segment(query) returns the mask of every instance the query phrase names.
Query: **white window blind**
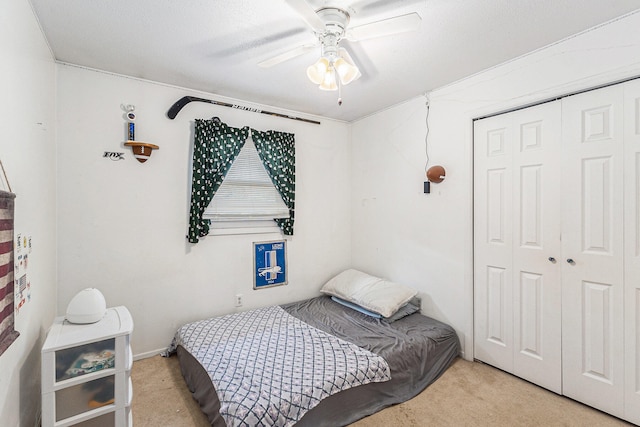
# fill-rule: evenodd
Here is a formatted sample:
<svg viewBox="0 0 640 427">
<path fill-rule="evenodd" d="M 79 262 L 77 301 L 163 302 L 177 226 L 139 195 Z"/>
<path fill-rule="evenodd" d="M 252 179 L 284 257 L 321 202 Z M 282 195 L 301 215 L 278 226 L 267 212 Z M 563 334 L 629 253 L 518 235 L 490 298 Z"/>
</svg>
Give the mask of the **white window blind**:
<svg viewBox="0 0 640 427">
<path fill-rule="evenodd" d="M 203 215 L 203 219 L 209 219 L 214 222 L 243 221 L 258 221 L 271 220 L 275 218 L 289 218 L 289 211 L 282 198 L 273 184 L 259 156 L 253 140 L 249 137 L 245 144 L 230 168 L 224 180 Z"/>
</svg>

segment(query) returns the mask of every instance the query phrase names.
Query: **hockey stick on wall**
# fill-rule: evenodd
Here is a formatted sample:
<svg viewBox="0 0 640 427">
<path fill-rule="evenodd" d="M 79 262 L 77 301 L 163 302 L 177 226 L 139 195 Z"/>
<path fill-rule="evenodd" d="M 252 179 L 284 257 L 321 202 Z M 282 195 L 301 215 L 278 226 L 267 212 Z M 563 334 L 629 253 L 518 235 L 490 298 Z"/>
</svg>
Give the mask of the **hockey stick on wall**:
<svg viewBox="0 0 640 427">
<path fill-rule="evenodd" d="M 185 106 L 191 102 L 202 102 L 248 111 L 279 117 L 315 124 L 321 124 L 320 122 L 288 115 L 266 111 L 255 108 L 247 107 L 229 103 L 189 96 L 184 96 L 174 103 L 167 112 L 168 119 L 174 119 L 177 115 Z"/>
</svg>

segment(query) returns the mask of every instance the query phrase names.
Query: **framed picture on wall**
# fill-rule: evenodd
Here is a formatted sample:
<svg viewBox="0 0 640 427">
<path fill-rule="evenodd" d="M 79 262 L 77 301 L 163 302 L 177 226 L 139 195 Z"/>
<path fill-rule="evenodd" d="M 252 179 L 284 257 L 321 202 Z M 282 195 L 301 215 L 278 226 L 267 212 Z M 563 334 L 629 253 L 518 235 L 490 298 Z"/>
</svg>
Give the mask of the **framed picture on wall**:
<svg viewBox="0 0 640 427">
<path fill-rule="evenodd" d="M 254 266 L 254 289 L 259 289 L 287 284 L 286 249 L 286 240 L 277 240 L 279 241 L 258 242 L 254 242 L 253 246 Z"/>
</svg>

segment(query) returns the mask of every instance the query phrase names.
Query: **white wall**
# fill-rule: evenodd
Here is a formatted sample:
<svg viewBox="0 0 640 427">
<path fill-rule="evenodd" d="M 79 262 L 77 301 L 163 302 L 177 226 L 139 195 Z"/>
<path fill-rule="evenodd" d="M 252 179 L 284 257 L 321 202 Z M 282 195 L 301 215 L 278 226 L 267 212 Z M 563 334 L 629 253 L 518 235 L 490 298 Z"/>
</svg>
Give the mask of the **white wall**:
<svg viewBox="0 0 640 427">
<path fill-rule="evenodd" d="M 27 270 L 27 277 L 31 284 L 31 298 L 15 316 L 15 328 L 21 334 L 0 358 L 0 425 L 5 426 L 35 426 L 40 406 L 40 350 L 45 333 L 54 316 L 56 295 L 55 210 L 55 63 L 27 0 L 3 0 L 0 4 L 0 105 L 0 158 L 5 168 L 13 191 L 16 195 L 15 206 L 15 231 L 32 237 L 32 249 Z"/>
<path fill-rule="evenodd" d="M 240 310 L 292 301 L 317 295 L 320 287 L 329 277 L 350 265 L 350 162 L 349 125 L 319 117 L 322 124 L 318 125 L 202 103 L 190 103 L 172 121 L 165 116 L 169 107 L 182 96 L 190 95 L 252 107 L 249 103 L 62 64 L 58 68 L 59 214 L 58 227 L 59 279 L 58 312 L 62 314 L 73 295 L 83 288 L 96 287 L 102 291 L 109 306 L 126 305 L 133 315 L 135 326 L 132 342 L 134 354 L 143 355 L 167 347 L 177 328 L 188 321 L 235 311 L 234 294 L 244 294 L 244 305 Z M 190 169 L 194 118 L 210 118 L 214 116 L 234 127 L 248 126 L 261 130 L 271 129 L 294 133 L 296 140 L 296 206 L 295 235 L 287 242 L 289 285 L 253 291 L 252 242 L 278 239 L 281 235 L 208 236 L 193 246 L 186 241 L 190 191 Z M 129 148 L 123 146 L 126 136 L 122 104 L 136 105 L 136 139 L 160 146 L 145 164 L 135 161 Z M 113 161 L 102 157 L 105 151 L 125 152 L 125 160 Z M 256 106 L 265 110 L 281 112 L 274 107 Z"/>
<path fill-rule="evenodd" d="M 357 122 L 353 124 L 352 189 L 352 238 L 354 267 L 418 289 L 423 301 L 423 312 L 452 325 L 464 336 L 465 312 L 460 310 L 460 303 L 466 299 L 466 289 L 459 285 L 464 279 L 465 260 L 460 251 L 464 249 L 468 240 L 464 229 L 469 207 L 464 180 L 458 176 L 454 166 L 461 153 L 453 140 L 439 142 L 429 135 L 430 165 L 440 164 L 445 166 L 448 176 L 442 184 L 432 184 L 430 194 L 424 194 L 425 168 L 426 98 L 419 97 Z M 433 108 L 428 122 L 433 126 Z"/>
<path fill-rule="evenodd" d="M 423 194 L 426 108 L 423 96 L 353 123 L 352 184 L 352 238 L 354 266 L 418 288 L 424 300 L 423 312 L 453 325 L 459 333 L 467 358 L 472 359 L 473 333 L 473 161 L 472 120 L 478 117 L 622 79 L 640 75 L 640 13 L 635 13 L 430 93 L 429 145 L 430 165 L 440 164 L 446 168 L 447 176 L 443 183 L 432 185 L 432 194 Z"/>
</svg>

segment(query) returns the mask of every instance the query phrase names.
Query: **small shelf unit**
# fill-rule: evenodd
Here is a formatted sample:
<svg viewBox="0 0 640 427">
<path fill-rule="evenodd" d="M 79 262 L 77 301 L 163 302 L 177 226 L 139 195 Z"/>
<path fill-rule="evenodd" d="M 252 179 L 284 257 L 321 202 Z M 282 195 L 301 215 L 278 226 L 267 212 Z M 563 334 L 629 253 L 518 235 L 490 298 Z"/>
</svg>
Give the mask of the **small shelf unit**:
<svg viewBox="0 0 640 427">
<path fill-rule="evenodd" d="M 103 320 L 90 324 L 73 324 L 65 320 L 64 316 L 56 318 L 48 333 L 42 349 L 42 427 L 64 427 L 68 426 L 97 427 L 107 426 L 128 427 L 132 425 L 131 403 L 133 394 L 130 376 L 133 360 L 130 344 L 130 335 L 133 330 L 133 319 L 125 306 L 108 308 Z"/>
</svg>

